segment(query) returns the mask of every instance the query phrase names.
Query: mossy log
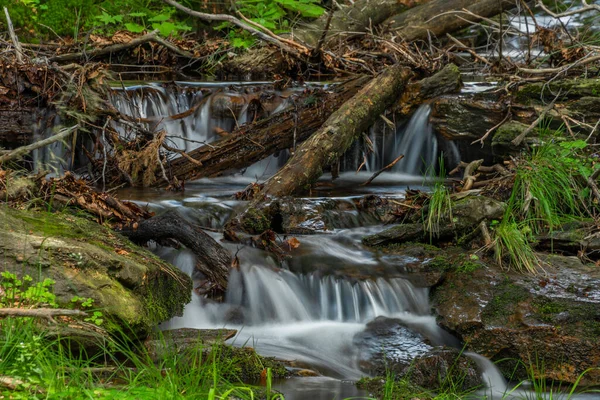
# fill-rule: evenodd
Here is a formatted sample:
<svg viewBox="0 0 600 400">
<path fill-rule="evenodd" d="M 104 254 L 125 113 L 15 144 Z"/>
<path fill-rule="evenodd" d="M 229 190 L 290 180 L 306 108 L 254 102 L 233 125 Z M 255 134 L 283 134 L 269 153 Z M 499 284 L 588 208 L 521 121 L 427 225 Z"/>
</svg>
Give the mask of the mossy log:
<svg viewBox="0 0 600 400">
<path fill-rule="evenodd" d="M 224 292 L 227 287 L 229 269 L 232 265 L 233 259 L 230 253 L 221 246 L 198 226 L 187 221 L 175 210 L 170 210 L 163 214 L 140 222 L 137 227 L 124 229 L 121 233 L 134 242 L 143 243 L 153 240 L 175 239 L 194 252 L 198 259 L 196 269 L 201 272 L 212 286 L 212 292 L 218 294 Z"/>
<path fill-rule="evenodd" d="M 431 103 L 432 107 L 430 121 L 435 131 L 442 136 L 457 143 L 461 149 L 461 153 L 468 159 L 484 158 L 491 163 L 490 154 L 499 158 L 520 151 L 520 146 L 513 145 L 511 141 L 531 126 L 539 117 L 547 105 L 557 97 L 554 106 L 544 117 L 544 127 L 550 129 L 565 129 L 575 135 L 580 134 L 587 138 L 600 118 L 600 96 L 594 94 L 593 89 L 596 85 L 600 86 L 599 79 L 572 79 L 559 81 L 550 88 L 541 83 L 532 83 L 523 85 L 508 97 L 496 92 L 482 93 L 454 96 L 445 96 L 437 98 Z M 490 138 L 484 141 L 485 147 L 481 153 L 481 144 L 469 145 L 482 137 L 490 130 Z M 535 130 L 526 139 L 526 143 L 539 141 Z"/>
<path fill-rule="evenodd" d="M 394 34 L 403 40 L 409 42 L 426 39 L 430 36 L 440 36 L 460 30 L 475 22 L 479 22 L 483 18 L 488 18 L 514 8 L 518 2 L 510 0 L 433 0 L 402 13 L 391 17 L 384 24 L 389 24 L 389 29 L 394 31 Z"/>
</svg>

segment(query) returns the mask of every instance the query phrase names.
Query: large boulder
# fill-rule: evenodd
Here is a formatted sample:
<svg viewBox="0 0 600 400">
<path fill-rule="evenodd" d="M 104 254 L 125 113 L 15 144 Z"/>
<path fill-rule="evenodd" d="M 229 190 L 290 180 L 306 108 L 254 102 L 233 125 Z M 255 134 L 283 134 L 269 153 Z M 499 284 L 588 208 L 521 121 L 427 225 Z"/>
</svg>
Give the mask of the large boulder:
<svg viewBox="0 0 600 400">
<path fill-rule="evenodd" d="M 82 217 L 66 213 L 19 211 L 0 204 L 0 269 L 22 276 L 26 274 L 36 279 L 50 278 L 56 282 L 53 287 L 59 306 L 69 307 L 74 296 L 94 299 L 93 308 L 102 310 L 104 322 L 103 326 L 109 333 L 126 332 L 129 336 L 145 337 L 158 323 L 182 314 L 184 306 L 191 299 L 191 279 L 176 268 L 106 227 Z"/>
<path fill-rule="evenodd" d="M 505 360 L 498 365 L 505 376 L 512 379 L 529 379 L 527 368 L 537 377 L 575 383 L 586 370 L 594 368 L 583 375 L 580 385 L 600 385 L 600 348 L 600 272 L 594 264 L 585 265 L 578 258 L 555 255 L 544 256 L 544 274 L 539 276 L 521 275 L 489 265 L 483 266 L 467 273 L 458 271 L 448 272 L 443 283 L 432 289 L 432 302 L 441 326 L 457 335 L 467 344 L 468 348 L 495 361 Z"/>
</svg>

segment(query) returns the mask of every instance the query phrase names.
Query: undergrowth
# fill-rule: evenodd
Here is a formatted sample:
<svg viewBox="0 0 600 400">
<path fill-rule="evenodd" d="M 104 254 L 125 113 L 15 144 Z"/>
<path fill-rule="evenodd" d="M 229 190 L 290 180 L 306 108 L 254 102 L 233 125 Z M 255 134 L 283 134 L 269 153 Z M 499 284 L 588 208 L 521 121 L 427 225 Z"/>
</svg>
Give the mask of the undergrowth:
<svg viewBox="0 0 600 400">
<path fill-rule="evenodd" d="M 58 319 L 51 323 L 28 317 L 0 318 L 0 398 L 21 399 L 222 399 L 230 398 L 247 399 L 256 398 L 259 392 L 256 388 L 243 384 L 236 375 L 238 368 L 235 358 L 221 355 L 226 348 L 219 343 L 206 348 L 200 340 L 195 345 L 183 352 L 170 349 L 165 338 L 159 336 L 160 355 L 156 356 L 156 351 L 130 339 L 124 334 L 117 337 L 107 337 L 91 342 L 86 346 L 60 334 L 67 326 L 85 329 L 86 321 Z M 5 271 L 0 286 L 0 304 L 5 307 L 32 308 L 56 308 L 55 296 L 51 292 L 52 281 L 47 280 L 33 285 L 31 277 L 17 278 Z M 264 398 L 272 400 L 284 398 L 271 390 L 271 371 L 266 369 L 267 391 L 260 391 Z M 91 306 L 90 299 L 74 298 L 73 304 L 82 307 Z M 102 322 L 86 319 L 88 324 Z"/>
<path fill-rule="evenodd" d="M 590 190 L 586 184 L 586 180 L 599 166 L 590 155 L 588 144 L 584 140 L 568 141 L 559 141 L 557 137 L 550 137 L 541 145 L 533 149 L 531 153 L 517 160 L 514 183 L 511 194 L 507 202 L 507 209 L 502 221 L 492 223 L 495 238 L 492 245 L 499 263 L 520 272 L 536 273 L 541 264 L 533 249 L 534 235 L 544 232 L 551 232 L 567 222 L 582 220 L 586 214 L 591 216 L 593 204 Z"/>
</svg>

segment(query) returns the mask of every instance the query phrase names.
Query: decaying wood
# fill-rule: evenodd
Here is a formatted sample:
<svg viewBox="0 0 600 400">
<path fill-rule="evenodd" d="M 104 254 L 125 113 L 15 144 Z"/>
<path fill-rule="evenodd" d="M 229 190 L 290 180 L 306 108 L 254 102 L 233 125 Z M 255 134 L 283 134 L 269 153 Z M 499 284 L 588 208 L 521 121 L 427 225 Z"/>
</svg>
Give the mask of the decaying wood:
<svg viewBox="0 0 600 400">
<path fill-rule="evenodd" d="M 368 83 L 365 87 L 330 116 L 321 128 L 306 141 L 300 145 L 295 154 L 281 170 L 267 181 L 261 193 L 264 197 L 269 196 L 280 197 L 288 195 L 304 190 L 321 176 L 324 168 L 337 160 L 350 146 L 379 116 L 398 96 L 403 90 L 412 74 L 407 68 L 396 65 L 388 68 Z"/>
<path fill-rule="evenodd" d="M 482 159 L 473 161 L 466 166 L 464 171 L 463 178 L 463 187 L 460 191 L 466 191 L 470 190 L 473 186 L 473 184 L 479 176 L 476 172 L 483 162 L 485 160 Z"/>
<path fill-rule="evenodd" d="M 390 29 L 401 39 L 408 42 L 419 40 L 426 40 L 430 35 L 439 37 L 462 29 L 473 23 L 511 9 L 515 7 L 517 2 L 513 0 L 433 0 L 390 18 L 384 23 L 390 25 Z"/>
<path fill-rule="evenodd" d="M 126 227 L 120 232 L 136 243 L 145 243 L 151 240 L 157 240 L 174 239 L 181 243 L 191 250 L 199 258 L 195 268 L 203 274 L 212 286 L 211 291 L 216 294 L 223 293 L 227 288 L 229 269 L 232 265 L 233 259 L 230 253 L 221 246 L 198 226 L 189 222 L 175 210 L 170 210 L 163 214 L 140 222 L 134 227 Z"/>
<path fill-rule="evenodd" d="M 600 191 L 597 185 L 596 181 L 600 175 L 600 169 L 596 169 L 590 176 L 587 180 L 588 185 L 591 189 L 595 197 L 599 204 L 600 204 Z"/>
<path fill-rule="evenodd" d="M 43 318 L 55 324 L 56 322 L 53 317 L 62 316 L 74 317 L 87 316 L 86 312 L 79 310 L 63 309 L 41 308 L 34 309 L 12 308 L 0 308 L 0 317 L 24 317 Z"/>
<path fill-rule="evenodd" d="M 394 111 L 402 115 L 408 115 L 420 105 L 427 100 L 446 94 L 456 93 L 460 91 L 462 84 L 461 74 L 459 68 L 453 64 L 449 64 L 433 75 L 416 82 L 410 83 L 397 101 Z"/>
<path fill-rule="evenodd" d="M 21 45 L 14 30 L 14 28 L 7 7 L 4 7 L 4 11 L 11 40 L 15 49 L 16 57 L 19 64 L 23 63 L 23 53 Z"/>
<path fill-rule="evenodd" d="M 512 145 L 516 146 L 520 145 L 523 140 L 531 131 L 537 127 L 539 123 L 543 120 L 548 113 L 554 106 L 558 97 L 558 96 L 541 111 L 537 119 L 525 130 L 514 139 L 512 141 Z"/>
<path fill-rule="evenodd" d="M 29 145 L 20 147 L 1 156 L 0 157 L 0 164 L 13 160 L 17 159 L 27 154 L 36 149 L 44 147 L 57 141 L 63 140 L 80 127 L 79 125 L 75 125 L 68 128 L 63 129 L 58 133 L 46 139 L 33 143 Z"/>
</svg>

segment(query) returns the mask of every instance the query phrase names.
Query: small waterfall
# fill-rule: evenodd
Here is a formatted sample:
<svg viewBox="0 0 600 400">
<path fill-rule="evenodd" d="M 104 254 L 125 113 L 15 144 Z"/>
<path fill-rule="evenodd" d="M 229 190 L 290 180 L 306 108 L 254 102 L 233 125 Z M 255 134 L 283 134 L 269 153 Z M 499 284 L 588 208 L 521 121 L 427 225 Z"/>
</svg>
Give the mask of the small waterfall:
<svg viewBox="0 0 600 400">
<path fill-rule="evenodd" d="M 359 145 L 353 146 L 346 154 L 342 162 L 342 169 L 347 172 L 354 171 L 364 162 L 363 170 L 370 173 L 380 170 L 396 159 L 399 155 L 403 154 L 404 158 L 395 164 L 390 172 L 408 177 L 421 177 L 429 173 L 435 173 L 434 169 L 437 164 L 439 155 L 443 152 L 447 167 L 457 165 L 460 161 L 460 155 L 456 144 L 436 136 L 429 121 L 431 107 L 427 104 L 423 104 L 416 110 L 407 123 L 399 125 L 392 134 L 385 132 L 390 129 L 387 124 L 376 124 L 370 128 L 369 135 L 372 151 L 366 159 Z"/>
<path fill-rule="evenodd" d="M 289 94 L 279 92 L 266 88 L 260 90 L 232 90 L 227 85 L 173 84 L 166 86 L 154 84 L 127 87 L 115 88 L 111 94 L 111 102 L 120 112 L 133 118 L 140 119 L 148 130 L 166 130 L 171 146 L 188 151 L 218 139 L 220 132 L 230 132 L 239 126 L 252 121 L 260 112 L 264 117 L 287 107 Z M 130 131 L 125 127 L 115 122 L 114 126 L 123 137 L 127 137 Z"/>
<path fill-rule="evenodd" d="M 411 175 L 424 175 L 428 169 L 435 167 L 438 154 L 438 141 L 429 122 L 429 117 L 432 108 L 428 105 L 421 105 L 413 115 L 405 128 L 396 134 L 394 150 L 392 152 L 395 158 L 402 153 L 406 156 L 392 168 L 392 172 L 400 172 Z"/>
</svg>

